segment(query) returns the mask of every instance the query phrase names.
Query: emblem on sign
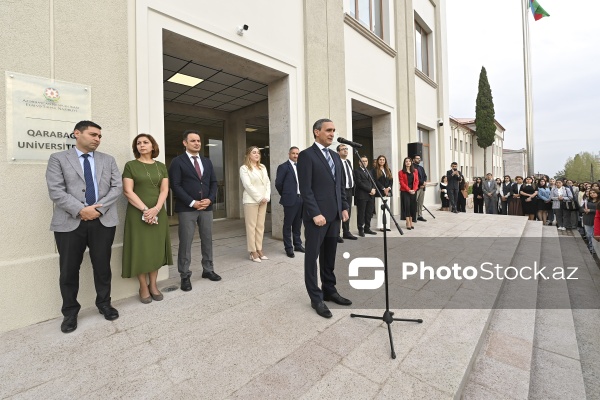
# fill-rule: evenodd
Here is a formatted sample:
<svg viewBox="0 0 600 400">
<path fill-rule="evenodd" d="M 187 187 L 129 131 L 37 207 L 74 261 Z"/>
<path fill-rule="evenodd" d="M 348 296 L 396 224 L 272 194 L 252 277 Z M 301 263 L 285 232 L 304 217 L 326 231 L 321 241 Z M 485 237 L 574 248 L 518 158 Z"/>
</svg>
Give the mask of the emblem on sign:
<svg viewBox="0 0 600 400">
<path fill-rule="evenodd" d="M 57 102 L 60 98 L 60 95 L 58 90 L 54 88 L 49 87 L 45 89 L 44 93 L 44 97 L 48 100 L 53 102 Z"/>
</svg>

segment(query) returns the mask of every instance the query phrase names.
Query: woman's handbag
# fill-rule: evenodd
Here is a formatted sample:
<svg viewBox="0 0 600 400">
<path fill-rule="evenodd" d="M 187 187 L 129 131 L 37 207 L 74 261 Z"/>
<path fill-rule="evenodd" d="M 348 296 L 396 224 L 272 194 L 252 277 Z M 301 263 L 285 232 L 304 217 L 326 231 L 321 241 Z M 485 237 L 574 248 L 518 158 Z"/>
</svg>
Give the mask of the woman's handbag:
<svg viewBox="0 0 600 400">
<path fill-rule="evenodd" d="M 563 200 L 562 205 L 561 204 L 563 210 L 567 210 L 572 211 L 579 210 L 579 206 L 574 194 L 573 190 L 567 187 L 566 189 L 570 190 L 572 195 L 572 200 L 567 201 Z"/>
</svg>

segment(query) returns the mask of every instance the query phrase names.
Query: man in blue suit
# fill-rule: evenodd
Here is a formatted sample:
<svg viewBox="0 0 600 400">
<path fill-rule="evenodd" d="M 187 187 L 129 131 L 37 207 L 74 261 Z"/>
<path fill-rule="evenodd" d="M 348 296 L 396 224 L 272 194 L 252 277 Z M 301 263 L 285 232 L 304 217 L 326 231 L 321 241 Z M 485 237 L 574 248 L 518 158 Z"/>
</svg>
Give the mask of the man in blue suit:
<svg viewBox="0 0 600 400">
<path fill-rule="evenodd" d="M 279 202 L 284 208 L 283 235 L 284 247 L 287 256 L 291 258 L 295 257 L 294 250 L 303 253 L 306 251 L 302 245 L 301 235 L 302 217 L 302 200 L 300 193 L 297 176 L 297 164 L 299 148 L 294 146 L 289 149 L 289 160 L 279 165 L 277 169 L 275 186 L 281 197 Z M 292 244 L 292 233 L 293 235 L 293 247 Z"/>
<path fill-rule="evenodd" d="M 336 282 L 334 271 L 336 251 L 341 221 L 347 221 L 349 205 L 346 200 L 345 191 L 346 183 L 341 160 L 339 154 L 327 148 L 332 144 L 336 128 L 330 119 L 320 119 L 313 124 L 313 134 L 316 142 L 310 147 L 300 152 L 297 165 L 300 191 L 304 204 L 302 215 L 305 228 L 305 236 L 306 250 L 304 266 L 305 270 L 305 283 L 311 302 L 311 306 L 316 310 L 317 314 L 325 318 L 333 317 L 324 301 L 332 301 L 341 305 L 352 305 L 351 301 L 342 297 L 335 288 Z M 318 287 L 317 274 L 317 257 L 319 261 L 322 289 Z"/>
<path fill-rule="evenodd" d="M 216 199 L 217 187 L 217 181 L 213 166 L 210 160 L 200 155 L 201 141 L 198 131 L 192 130 L 186 130 L 183 134 L 183 144 L 187 151 L 173 159 L 169 169 L 169 176 L 171 188 L 176 199 L 175 210 L 178 214 L 179 224 L 178 231 L 179 235 L 178 268 L 181 279 L 181 290 L 189 291 L 193 288 L 190 281 L 191 273 L 189 268 L 191 263 L 191 247 L 196 226 L 198 225 L 201 243 L 202 263 L 203 270 L 202 277 L 218 282 L 222 278 L 214 272 L 212 249 L 212 226 L 213 218 L 212 205 Z"/>
</svg>

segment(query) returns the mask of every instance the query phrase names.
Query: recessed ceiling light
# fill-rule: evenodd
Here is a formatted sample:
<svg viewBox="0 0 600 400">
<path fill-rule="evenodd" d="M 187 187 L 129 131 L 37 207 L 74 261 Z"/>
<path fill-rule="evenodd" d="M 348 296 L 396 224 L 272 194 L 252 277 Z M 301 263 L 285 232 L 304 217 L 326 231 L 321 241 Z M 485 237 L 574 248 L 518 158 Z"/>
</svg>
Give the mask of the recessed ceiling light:
<svg viewBox="0 0 600 400">
<path fill-rule="evenodd" d="M 248 132 L 253 132 L 259 130 L 256 128 L 250 128 L 249 127 L 245 128 L 245 131 Z"/>
<path fill-rule="evenodd" d="M 193 87 L 202 82 L 204 80 L 202 79 L 191 76 L 179 73 L 177 73 L 167 80 L 170 82 L 175 83 L 187 86 Z"/>
</svg>

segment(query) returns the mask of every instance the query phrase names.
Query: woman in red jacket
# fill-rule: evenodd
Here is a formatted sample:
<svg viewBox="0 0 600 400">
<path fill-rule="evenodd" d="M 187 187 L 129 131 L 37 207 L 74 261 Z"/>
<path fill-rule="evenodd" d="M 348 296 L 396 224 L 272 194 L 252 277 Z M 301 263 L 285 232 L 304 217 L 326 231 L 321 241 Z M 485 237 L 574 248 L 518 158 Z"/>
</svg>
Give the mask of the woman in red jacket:
<svg viewBox="0 0 600 400">
<path fill-rule="evenodd" d="M 399 176 L 401 195 L 401 219 L 406 220 L 406 229 L 414 229 L 413 222 L 416 219 L 417 205 L 416 193 L 418 189 L 419 185 L 418 173 L 412 164 L 412 161 L 410 157 L 406 157 L 403 162 L 403 168 L 399 172 Z"/>
</svg>

